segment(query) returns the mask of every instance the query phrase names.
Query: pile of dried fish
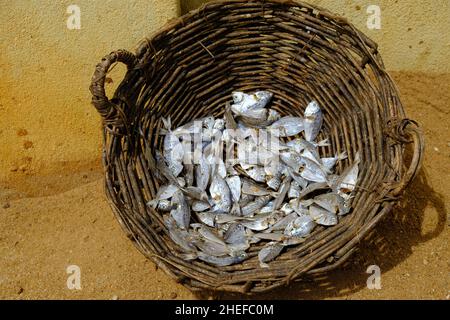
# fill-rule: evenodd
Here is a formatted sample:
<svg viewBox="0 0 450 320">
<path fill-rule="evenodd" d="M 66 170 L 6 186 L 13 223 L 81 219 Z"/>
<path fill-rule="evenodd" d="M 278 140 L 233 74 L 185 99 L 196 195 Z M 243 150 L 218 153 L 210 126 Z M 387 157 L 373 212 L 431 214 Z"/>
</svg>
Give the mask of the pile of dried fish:
<svg viewBox="0 0 450 320">
<path fill-rule="evenodd" d="M 269 267 L 268 263 L 277 257 L 285 247 L 301 243 L 318 225 L 331 226 L 338 224 L 340 216 L 349 213 L 352 196 L 358 177 L 359 154 L 352 165 L 339 176 L 333 173 L 336 163 L 346 158 L 346 153 L 337 154 L 333 157 L 320 157 L 319 149 L 329 145 L 327 140 L 315 141 L 322 127 L 323 117 L 321 109 L 315 100 L 305 108 L 304 117 L 283 117 L 275 110 L 268 108 L 273 93 L 262 91 L 251 94 L 236 92 L 232 93 L 233 105 L 226 105 L 224 118 L 207 117 L 190 122 L 178 128 L 172 128 L 170 119 L 163 119 L 164 127 L 161 132 L 164 136 L 163 154 L 157 151 L 155 164 L 162 184 L 155 198 L 147 204 L 163 213 L 165 224 L 171 238 L 180 248 L 184 260 L 198 259 L 217 266 L 225 266 L 241 262 L 248 258 L 247 252 L 251 245 L 263 241 L 267 242 L 259 252 L 258 256 L 261 267 Z"/>
</svg>

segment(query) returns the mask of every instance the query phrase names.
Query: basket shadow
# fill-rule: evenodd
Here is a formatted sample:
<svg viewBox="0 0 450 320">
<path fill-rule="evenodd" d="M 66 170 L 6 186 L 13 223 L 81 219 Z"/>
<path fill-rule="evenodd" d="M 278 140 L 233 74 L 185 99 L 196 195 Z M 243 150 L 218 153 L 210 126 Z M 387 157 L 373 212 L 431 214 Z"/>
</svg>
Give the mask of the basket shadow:
<svg viewBox="0 0 450 320">
<path fill-rule="evenodd" d="M 228 293 L 214 293 L 213 297 L 220 299 L 308 299 L 344 298 L 349 294 L 357 292 L 365 288 L 368 276 L 366 272 L 368 265 L 378 265 L 382 273 L 390 270 L 409 257 L 412 253 L 412 248 L 417 245 L 428 241 L 440 235 L 445 228 L 447 217 L 447 213 L 443 196 L 433 190 L 428 183 L 426 172 L 422 169 L 405 194 L 402 199 L 389 216 L 382 220 L 365 241 L 361 243 L 358 250 L 343 266 L 324 275 L 304 279 L 287 287 L 281 288 L 268 293 L 252 295 L 247 295 Z M 422 229 L 426 207 L 432 207 L 438 216 L 436 225 L 432 231 L 423 234 Z M 199 294 L 198 298 L 204 298 L 205 294 Z"/>
</svg>

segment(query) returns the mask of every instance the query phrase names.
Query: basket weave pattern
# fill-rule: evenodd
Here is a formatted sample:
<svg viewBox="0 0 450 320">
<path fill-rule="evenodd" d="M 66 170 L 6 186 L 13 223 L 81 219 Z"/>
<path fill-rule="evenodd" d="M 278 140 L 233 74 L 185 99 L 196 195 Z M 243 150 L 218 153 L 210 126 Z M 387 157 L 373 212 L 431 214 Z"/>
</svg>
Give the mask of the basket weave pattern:
<svg viewBox="0 0 450 320">
<path fill-rule="evenodd" d="M 91 84 L 92 101 L 103 119 L 104 143 L 103 158 L 107 197 L 123 229 L 139 250 L 177 281 L 194 291 L 206 289 L 247 293 L 266 292 L 307 275 L 325 273 L 341 265 L 356 250 L 359 243 L 393 207 L 420 167 L 423 155 L 423 137 L 415 121 L 407 119 L 394 83 L 386 72 L 376 44 L 344 19 L 336 16 L 326 10 L 297 1 L 228 0 L 212 2 L 172 22 L 151 37 L 143 41 L 135 54 L 122 50 L 111 52 L 97 66 Z M 249 251 L 251 258 L 240 264 L 224 267 L 214 267 L 200 261 L 184 261 L 176 244 L 171 241 L 160 214 L 145 204 L 156 195 L 160 182 L 155 167 L 153 150 L 162 149 L 161 118 L 170 116 L 175 127 L 206 115 L 221 116 L 234 90 L 246 91 L 268 90 L 274 93 L 272 107 L 284 115 L 302 116 L 305 106 L 313 99 L 318 101 L 324 111 L 324 126 L 318 139 L 329 138 L 332 146 L 323 149 L 323 156 L 332 156 L 338 152 L 347 151 L 349 159 L 338 164 L 337 172 L 351 164 L 357 151 L 361 156 L 360 175 L 352 212 L 332 228 L 319 227 L 300 245 L 288 248 L 266 270 L 259 267 L 257 253 L 262 244 L 254 246 Z M 106 73 L 116 61 L 127 65 L 128 71 L 112 99 L 106 97 L 104 87 Z M 405 145 L 412 143 L 414 153 L 408 167 L 405 166 Z"/>
</svg>

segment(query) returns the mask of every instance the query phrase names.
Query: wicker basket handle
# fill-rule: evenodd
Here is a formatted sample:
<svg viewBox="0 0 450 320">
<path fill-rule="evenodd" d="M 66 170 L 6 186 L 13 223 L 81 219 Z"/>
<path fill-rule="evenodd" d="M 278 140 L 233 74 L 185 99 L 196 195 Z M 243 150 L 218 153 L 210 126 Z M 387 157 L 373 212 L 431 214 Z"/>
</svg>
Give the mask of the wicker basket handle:
<svg viewBox="0 0 450 320">
<path fill-rule="evenodd" d="M 134 54 L 126 50 L 121 49 L 110 53 L 103 58 L 97 65 L 91 81 L 90 90 L 92 97 L 92 103 L 102 117 L 104 123 L 117 123 L 119 119 L 117 116 L 118 113 L 115 104 L 110 101 L 106 95 L 105 90 L 105 79 L 109 69 L 115 62 L 123 62 L 128 68 L 128 70 L 132 69 L 136 64 L 137 60 Z"/>
<path fill-rule="evenodd" d="M 413 180 L 416 176 L 422 164 L 423 160 L 425 144 L 423 134 L 418 124 L 414 121 L 407 119 L 403 119 L 398 123 L 397 127 L 397 131 L 399 136 L 403 137 L 403 142 L 412 142 L 414 145 L 413 156 L 410 164 L 408 168 L 403 175 L 399 184 L 392 192 L 394 196 L 400 195 L 408 186 Z"/>
</svg>

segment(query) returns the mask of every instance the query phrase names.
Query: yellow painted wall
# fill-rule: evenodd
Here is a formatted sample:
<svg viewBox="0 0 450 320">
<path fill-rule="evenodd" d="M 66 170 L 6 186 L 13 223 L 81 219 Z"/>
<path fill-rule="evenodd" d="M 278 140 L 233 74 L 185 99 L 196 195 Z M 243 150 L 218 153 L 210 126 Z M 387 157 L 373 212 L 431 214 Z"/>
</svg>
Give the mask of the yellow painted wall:
<svg viewBox="0 0 450 320">
<path fill-rule="evenodd" d="M 179 14 L 180 8 L 184 11 L 194 8 L 202 2 L 197 0 L 144 0 L 62 0 L 15 0 L 0 2 L 0 181 L 21 175 L 39 172 L 61 163 L 94 160 L 99 158 L 101 147 L 100 119 L 90 102 L 89 84 L 95 65 L 103 55 L 115 49 L 123 48 L 134 50 L 139 40 L 150 34 L 169 19 Z M 351 0 L 311 0 L 311 2 L 327 8 L 348 18 L 380 44 L 380 49 L 388 69 L 431 72 L 450 72 L 450 0 L 379 0 L 375 1 Z M 369 4 L 380 4 L 382 11 L 382 29 L 378 31 L 366 30 L 366 9 Z M 66 7 L 71 4 L 77 4 L 81 10 L 81 30 L 69 30 L 66 26 Z M 110 75 L 113 80 L 120 80 L 125 68 L 117 67 Z M 116 82 L 108 86 L 108 93 L 112 92 Z"/>
<path fill-rule="evenodd" d="M 90 103 L 89 84 L 96 65 L 104 55 L 116 49 L 125 48 L 134 51 L 138 42 L 166 23 L 166 21 L 179 15 L 179 0 L 65 0 L 61 1 L 47 0 L 15 0 L 13 1 L 0 1 L 0 179 L 13 178 L 17 175 L 34 173 L 62 163 L 99 159 L 101 149 L 100 118 Z M 67 7 L 72 4 L 79 5 L 81 13 L 81 30 L 69 30 L 66 23 L 68 16 Z M 112 79 L 120 80 L 123 75 L 124 68 L 118 67 L 111 74 Z"/>
</svg>

